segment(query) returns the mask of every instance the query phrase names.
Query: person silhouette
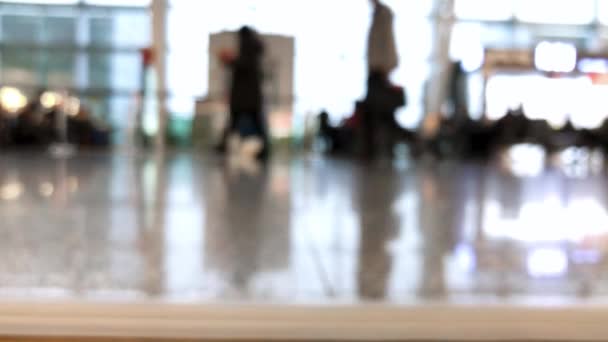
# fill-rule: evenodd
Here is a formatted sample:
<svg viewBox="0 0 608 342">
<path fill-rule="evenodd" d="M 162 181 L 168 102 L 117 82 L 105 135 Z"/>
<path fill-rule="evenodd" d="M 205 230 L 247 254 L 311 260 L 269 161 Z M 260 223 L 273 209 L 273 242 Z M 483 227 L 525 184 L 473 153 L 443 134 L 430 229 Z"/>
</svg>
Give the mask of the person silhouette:
<svg viewBox="0 0 608 342">
<path fill-rule="evenodd" d="M 374 157 L 379 138 L 385 138 L 389 143 L 388 147 L 392 148 L 396 124 L 394 116 L 395 110 L 399 107 L 405 105 L 405 92 L 401 89 L 397 89 L 391 85 L 389 78 L 392 71 L 396 69 L 399 63 L 393 25 L 393 14 L 390 8 L 378 0 L 370 0 L 374 9 L 371 26 L 367 43 L 367 63 L 368 68 L 367 91 L 362 118 L 362 125 L 361 130 L 364 156 Z M 378 134 L 381 129 L 383 134 Z"/>
<path fill-rule="evenodd" d="M 269 154 L 269 140 L 266 122 L 263 112 L 263 105 L 264 101 L 262 87 L 263 74 L 262 69 L 262 60 L 264 53 L 264 45 L 257 32 L 248 26 L 244 26 L 238 31 L 239 53 L 235 59 L 228 56 L 223 56 L 223 60 L 232 70 L 232 77 L 229 100 L 230 104 L 230 114 L 228 122 L 217 149 L 221 152 L 226 152 L 229 138 L 231 134 L 238 134 L 241 138 L 256 137 L 261 139 L 263 146 L 258 156 L 264 158 Z"/>
</svg>

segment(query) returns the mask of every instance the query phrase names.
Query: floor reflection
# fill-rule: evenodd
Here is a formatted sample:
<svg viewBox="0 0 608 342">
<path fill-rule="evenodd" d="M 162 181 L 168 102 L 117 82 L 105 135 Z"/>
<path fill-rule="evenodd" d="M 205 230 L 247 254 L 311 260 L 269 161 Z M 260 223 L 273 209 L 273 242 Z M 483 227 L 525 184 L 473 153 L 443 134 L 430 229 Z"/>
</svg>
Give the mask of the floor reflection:
<svg viewBox="0 0 608 342">
<path fill-rule="evenodd" d="M 389 249 L 389 242 L 396 238 L 399 228 L 399 220 L 393 209 L 396 197 L 399 193 L 399 180 L 392 165 L 378 165 L 372 164 L 359 167 L 356 185 L 360 194 L 356 197 L 358 201 L 357 209 L 360 225 L 357 278 L 358 282 L 358 295 L 364 299 L 381 299 L 387 296 L 387 287 L 393 263 L 393 256 Z M 373 207 L 370 203 L 376 203 Z"/>
<path fill-rule="evenodd" d="M 405 166 L 382 162 L 365 165 L 347 161 L 308 157 L 274 161 L 266 166 L 228 163 L 181 154 L 152 157 L 117 154 L 88 154 L 65 160 L 34 154 L 3 154 L 0 158 L 0 297 L 135 300 L 150 298 L 193 301 L 251 301 L 302 303 L 372 301 L 403 303 L 414 301 L 494 301 L 526 298 L 531 300 L 597 298 L 608 294 L 606 277 L 608 238 L 608 187 L 602 154 L 573 148 L 558 155 L 544 156 L 532 146 L 518 146 L 490 163 L 422 161 Z"/>
</svg>

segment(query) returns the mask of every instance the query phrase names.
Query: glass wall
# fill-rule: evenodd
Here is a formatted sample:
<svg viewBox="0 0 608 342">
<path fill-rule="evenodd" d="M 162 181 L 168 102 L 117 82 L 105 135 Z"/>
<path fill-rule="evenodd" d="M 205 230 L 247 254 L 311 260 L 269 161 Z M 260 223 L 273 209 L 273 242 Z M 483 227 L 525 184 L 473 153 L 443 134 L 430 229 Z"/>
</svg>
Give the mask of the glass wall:
<svg viewBox="0 0 608 342">
<path fill-rule="evenodd" d="M 516 0 L 515 12 L 516 18 L 525 22 L 540 23 L 563 24 L 588 24 L 594 21 L 596 16 L 595 7 L 595 0 Z"/>
<path fill-rule="evenodd" d="M 465 20 L 482 20 L 495 21 L 508 20 L 512 19 L 514 12 L 514 2 L 507 0 L 487 0 L 483 1 L 473 0 L 456 0 L 454 10 L 458 19 Z"/>
<path fill-rule="evenodd" d="M 327 109 L 336 121 L 353 113 L 354 102 L 364 95 L 366 73 L 365 60 L 365 48 L 371 13 L 369 0 L 328 1 L 324 0 L 291 1 L 279 0 L 234 0 L 212 1 L 170 0 L 168 73 L 170 92 L 175 94 L 169 104 L 172 112 L 191 116 L 194 98 L 206 95 L 208 87 L 208 35 L 225 30 L 235 30 L 244 25 L 251 25 L 263 33 L 286 35 L 295 37 L 295 120 L 299 120 L 309 113 L 316 113 L 322 109 Z M 395 27 L 401 59 L 401 65 L 394 75 L 394 82 L 407 88 L 410 104 L 400 116 L 402 123 L 414 125 L 421 119 L 423 111 L 423 85 L 430 72 L 429 59 L 433 41 L 432 25 L 430 17 L 432 1 L 408 0 L 385 0 L 395 13 Z"/>
<path fill-rule="evenodd" d="M 235 30 L 245 24 L 253 26 L 262 32 L 294 36 L 296 44 L 295 81 L 295 119 L 327 108 L 335 122 L 352 113 L 354 101 L 362 97 L 365 89 L 365 44 L 370 22 L 371 10 L 368 0 L 328 1 L 317 0 L 299 1 L 267 0 L 227 0 L 219 2 L 179 0 L 170 0 L 169 27 L 169 85 L 174 95 L 170 103 L 171 111 L 187 117 L 191 115 L 193 98 L 206 95 L 208 87 L 208 38 L 210 34 L 226 30 Z M 578 44 L 586 44 L 594 32 L 590 24 L 608 19 L 601 9 L 608 6 L 607 0 L 455 0 L 456 22 L 453 29 L 450 53 L 452 60 L 463 60 L 466 69 L 475 70 L 483 61 L 483 52 L 486 47 L 519 48 L 530 48 L 546 36 L 557 37 L 564 36 Z M 409 106 L 399 114 L 400 122 L 408 126 L 416 126 L 424 115 L 424 85 L 431 73 L 430 57 L 435 37 L 433 29 L 434 19 L 432 12 L 433 1 L 403 0 L 385 0 L 395 13 L 395 28 L 402 63 L 393 76 L 393 81 L 406 87 L 409 97 Z M 471 76 L 470 88 L 477 92 L 478 101 L 473 101 L 471 108 L 476 116 L 482 115 L 483 103 L 479 100 L 483 87 L 481 75 L 477 73 Z"/>
<path fill-rule="evenodd" d="M 134 0 L 121 1 L 99 0 L 75 1 L 25 1 L 0 1 L 0 82 L 4 85 L 17 86 L 31 97 L 42 89 L 65 90 L 80 95 L 93 114 L 102 118 L 115 128 L 117 142 L 121 141 L 125 126 L 134 110 L 134 96 L 138 89 L 141 76 L 140 49 L 150 45 L 150 21 L 147 6 L 150 1 Z"/>
<path fill-rule="evenodd" d="M 599 20 L 602 24 L 607 25 L 608 25 L 608 0 L 598 0 L 598 4 L 597 11 Z"/>
<path fill-rule="evenodd" d="M 485 48 L 511 49 L 523 49 L 532 51 L 541 41 L 558 41 L 570 44 L 581 50 L 596 53 L 604 53 L 608 36 L 604 34 L 605 28 L 600 25 L 608 23 L 608 0 L 455 0 L 455 8 L 456 22 L 454 26 L 450 51 L 451 57 L 456 60 L 463 60 L 472 70 L 481 63 L 480 58 Z M 503 75 L 489 84 L 487 90 L 496 99 L 489 109 L 492 116 L 500 115 L 496 108 L 504 108 L 510 100 L 521 103 L 521 99 L 505 96 L 504 93 L 513 94 L 533 83 L 525 81 L 527 76 L 519 78 Z M 475 117 L 481 116 L 484 111 L 483 101 L 484 85 L 482 73 L 476 72 L 470 78 L 470 87 L 476 91 L 470 93 L 471 114 Z M 580 110 L 574 110 L 576 118 L 570 119 L 581 122 L 597 122 L 581 116 L 587 115 Z M 557 119 L 547 116 L 548 121 L 563 122 L 563 115 Z M 577 86 L 577 81 L 561 83 Z M 561 89 L 563 85 L 556 81 L 555 87 Z M 533 78 L 539 76 L 530 69 Z M 540 101 L 541 95 L 534 96 Z"/>
<path fill-rule="evenodd" d="M 455 14 L 458 19 L 463 20 L 500 21 L 514 20 L 531 23 L 558 24 L 590 24 L 598 19 L 606 16 L 606 12 L 601 10 L 606 6 L 606 0 L 455 0 Z"/>
<path fill-rule="evenodd" d="M 371 14 L 370 0 L 169 0 L 167 53 L 169 109 L 172 115 L 187 119 L 192 118 L 195 98 L 207 96 L 209 64 L 209 35 L 226 30 L 235 30 L 244 25 L 253 26 L 263 33 L 286 35 L 295 38 L 294 117 L 296 121 L 327 108 L 335 122 L 351 114 L 356 100 L 365 95 L 365 49 Z M 118 128 L 124 127 L 134 109 L 134 96 L 140 81 L 139 49 L 150 45 L 150 17 L 147 8 L 151 0 L 22 0 L 0 2 L 0 83 L 21 87 L 30 92 L 46 87 L 72 90 L 81 95 L 96 113 Z M 608 0 L 455 0 L 456 21 L 452 33 L 449 55 L 456 60 L 463 60 L 467 69 L 474 70 L 482 61 L 484 47 L 533 47 L 543 37 L 563 37 L 578 44 L 588 45 L 597 32 L 608 32 L 605 28 L 595 29 L 595 22 L 608 24 Z M 395 28 L 401 63 L 393 76 L 394 83 L 405 86 L 410 104 L 399 115 L 399 121 L 406 126 L 416 126 L 424 115 L 424 88 L 433 66 L 430 59 L 435 39 L 433 1 L 409 0 L 384 0 L 395 12 Z M 482 89 L 479 74 L 474 74 L 471 89 Z M 482 110 L 481 103 L 472 107 L 479 115 Z"/>
</svg>

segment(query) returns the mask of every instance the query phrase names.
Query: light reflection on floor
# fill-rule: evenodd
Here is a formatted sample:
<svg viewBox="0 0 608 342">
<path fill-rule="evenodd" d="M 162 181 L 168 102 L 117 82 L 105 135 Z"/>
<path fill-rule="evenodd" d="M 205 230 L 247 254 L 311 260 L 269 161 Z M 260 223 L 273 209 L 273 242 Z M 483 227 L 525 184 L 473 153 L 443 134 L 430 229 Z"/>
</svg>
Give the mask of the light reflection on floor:
<svg viewBox="0 0 608 342">
<path fill-rule="evenodd" d="M 501 301 L 513 298 L 578 300 L 608 296 L 606 250 L 608 246 L 608 189 L 601 154 L 573 149 L 551 157 L 532 146 L 518 146 L 487 165 L 475 162 L 425 161 L 395 167 L 386 161 L 368 165 L 309 156 L 274 161 L 264 169 L 229 169 L 216 160 L 176 154 L 161 160 L 140 156 L 95 154 L 57 161 L 42 155 L 8 153 L 0 156 L 0 298 L 59 298 L 129 300 L 150 298 L 196 302 L 235 301 L 281 303 L 349 303 L 363 300 L 407 303 L 420 300 L 466 302 Z"/>
</svg>

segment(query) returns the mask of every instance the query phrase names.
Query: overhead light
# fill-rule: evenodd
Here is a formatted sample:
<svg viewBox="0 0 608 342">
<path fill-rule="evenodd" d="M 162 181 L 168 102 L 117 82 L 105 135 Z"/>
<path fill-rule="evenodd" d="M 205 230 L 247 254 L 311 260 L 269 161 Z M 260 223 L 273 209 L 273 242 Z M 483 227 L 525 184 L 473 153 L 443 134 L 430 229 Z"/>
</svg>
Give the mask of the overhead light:
<svg viewBox="0 0 608 342">
<path fill-rule="evenodd" d="M 52 196 L 54 192 L 54 188 L 53 184 L 49 182 L 45 182 L 45 183 L 40 184 L 39 189 L 40 194 L 44 197 L 50 197 Z"/>
<path fill-rule="evenodd" d="M 79 187 L 79 182 L 77 177 L 69 177 L 67 184 L 68 185 L 68 189 L 70 193 L 74 193 L 78 191 Z"/>
<path fill-rule="evenodd" d="M 22 184 L 18 182 L 11 182 L 0 186 L 0 198 L 1 200 L 10 201 L 17 200 L 22 194 L 24 190 Z"/>
<path fill-rule="evenodd" d="M 26 96 L 18 89 L 13 87 L 2 87 L 0 90 L 0 105 L 8 112 L 13 114 L 17 113 L 23 109 L 27 104 L 28 100 Z"/>
<path fill-rule="evenodd" d="M 79 99 L 75 97 L 68 97 L 63 105 L 63 109 L 66 114 L 73 117 L 79 115 L 80 111 L 81 104 Z"/>
<path fill-rule="evenodd" d="M 51 109 L 56 107 L 60 105 L 62 101 L 62 97 L 59 93 L 55 92 L 47 91 L 42 94 L 40 98 L 41 105 L 46 109 Z"/>
</svg>

